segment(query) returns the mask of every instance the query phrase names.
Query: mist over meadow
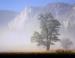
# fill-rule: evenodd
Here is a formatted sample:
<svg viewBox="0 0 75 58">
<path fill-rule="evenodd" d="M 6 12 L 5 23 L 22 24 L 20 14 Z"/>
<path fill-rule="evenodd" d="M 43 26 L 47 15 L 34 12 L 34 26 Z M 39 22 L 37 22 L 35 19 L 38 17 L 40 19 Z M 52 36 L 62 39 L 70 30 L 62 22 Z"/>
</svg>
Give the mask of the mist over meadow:
<svg viewBox="0 0 75 58">
<path fill-rule="evenodd" d="M 61 23 L 60 34 L 59 39 L 69 38 L 72 42 L 74 44 L 69 48 L 71 49 L 75 49 L 75 41 L 74 43 L 75 39 L 75 6 L 73 3 L 72 5 L 64 3 L 52 3 L 48 4 L 42 7 L 34 7 L 34 6 L 22 8 L 24 9 L 20 12 L 19 13 L 14 11 L 1 10 L 0 13 L 0 51 L 3 52 L 8 51 L 6 52 L 17 51 L 24 51 L 22 52 L 29 51 L 44 50 L 46 49 L 42 47 L 43 46 L 39 47 L 36 45 L 36 41 L 35 43 L 31 42 L 31 37 L 35 30 L 36 31 L 40 32 L 40 23 L 38 19 L 38 15 L 45 12 L 50 12 L 56 20 L 57 20 Z M 56 41 L 55 45 L 51 46 L 51 49 L 61 49 L 63 48 L 60 42 L 61 41 L 57 42 Z"/>
</svg>

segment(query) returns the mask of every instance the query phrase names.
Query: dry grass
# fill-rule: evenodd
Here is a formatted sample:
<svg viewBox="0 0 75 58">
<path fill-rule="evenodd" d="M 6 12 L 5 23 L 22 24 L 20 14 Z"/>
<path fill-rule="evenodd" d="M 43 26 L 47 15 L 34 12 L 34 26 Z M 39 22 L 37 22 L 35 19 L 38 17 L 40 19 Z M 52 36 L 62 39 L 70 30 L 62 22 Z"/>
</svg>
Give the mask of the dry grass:
<svg viewBox="0 0 75 58">
<path fill-rule="evenodd" d="M 32 50 L 30 51 L 26 50 L 28 51 L 24 50 L 20 50 L 9 52 L 0 52 L 0 54 L 74 54 L 75 52 L 75 50 L 64 50 L 62 49 L 54 50 L 53 49 L 48 51 L 44 50 Z"/>
</svg>

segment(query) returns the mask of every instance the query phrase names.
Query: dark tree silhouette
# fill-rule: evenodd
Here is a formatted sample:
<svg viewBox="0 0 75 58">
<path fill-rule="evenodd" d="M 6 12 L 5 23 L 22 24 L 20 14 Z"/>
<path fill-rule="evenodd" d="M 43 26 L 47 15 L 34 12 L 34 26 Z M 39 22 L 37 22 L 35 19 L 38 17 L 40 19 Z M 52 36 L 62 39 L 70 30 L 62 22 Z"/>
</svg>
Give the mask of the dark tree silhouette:
<svg viewBox="0 0 75 58">
<path fill-rule="evenodd" d="M 41 46 L 42 45 L 46 47 L 46 50 L 49 50 L 50 49 L 50 45 L 54 45 L 55 44 L 51 41 L 56 41 L 54 42 L 59 41 L 58 37 L 59 33 L 58 33 L 60 25 L 59 21 L 55 19 L 54 18 L 51 14 L 52 13 L 44 13 L 40 15 L 39 16 L 40 24 L 41 32 L 40 33 L 38 32 L 34 32 L 33 36 L 32 37 L 32 41 L 36 42 L 34 41 L 38 42 L 38 45 Z"/>
</svg>

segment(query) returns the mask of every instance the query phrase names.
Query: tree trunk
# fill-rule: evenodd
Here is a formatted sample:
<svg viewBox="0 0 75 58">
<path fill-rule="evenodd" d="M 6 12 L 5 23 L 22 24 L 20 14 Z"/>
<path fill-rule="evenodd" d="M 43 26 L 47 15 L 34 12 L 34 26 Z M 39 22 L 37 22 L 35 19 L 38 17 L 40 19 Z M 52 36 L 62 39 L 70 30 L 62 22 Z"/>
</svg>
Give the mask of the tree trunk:
<svg viewBox="0 0 75 58">
<path fill-rule="evenodd" d="M 47 44 L 47 46 L 46 50 L 49 51 L 50 47 L 50 44 Z"/>
<path fill-rule="evenodd" d="M 48 38 L 47 41 L 47 46 L 46 50 L 49 51 L 51 46 L 51 35 L 49 40 Z"/>
<path fill-rule="evenodd" d="M 49 51 L 50 47 L 51 40 L 50 38 L 49 40 L 49 36 L 48 29 L 46 30 L 47 32 L 47 43 L 46 50 Z M 51 35 L 50 37 L 51 38 Z"/>
<path fill-rule="evenodd" d="M 50 43 L 48 39 L 47 40 L 47 45 L 46 50 L 49 51 L 50 47 Z"/>
</svg>

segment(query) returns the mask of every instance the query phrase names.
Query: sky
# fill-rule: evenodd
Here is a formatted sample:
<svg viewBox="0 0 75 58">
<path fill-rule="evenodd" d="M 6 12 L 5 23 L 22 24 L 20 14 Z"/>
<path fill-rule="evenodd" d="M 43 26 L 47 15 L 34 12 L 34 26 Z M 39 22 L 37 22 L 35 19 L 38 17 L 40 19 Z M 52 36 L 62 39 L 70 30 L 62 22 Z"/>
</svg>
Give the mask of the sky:
<svg viewBox="0 0 75 58">
<path fill-rule="evenodd" d="M 48 4 L 49 3 L 53 3 L 62 2 L 66 3 L 73 4 L 75 3 L 75 0 L 0 0 L 0 10 L 14 10 L 12 11 L 20 12 L 21 10 L 27 6 L 43 6 Z"/>
</svg>

